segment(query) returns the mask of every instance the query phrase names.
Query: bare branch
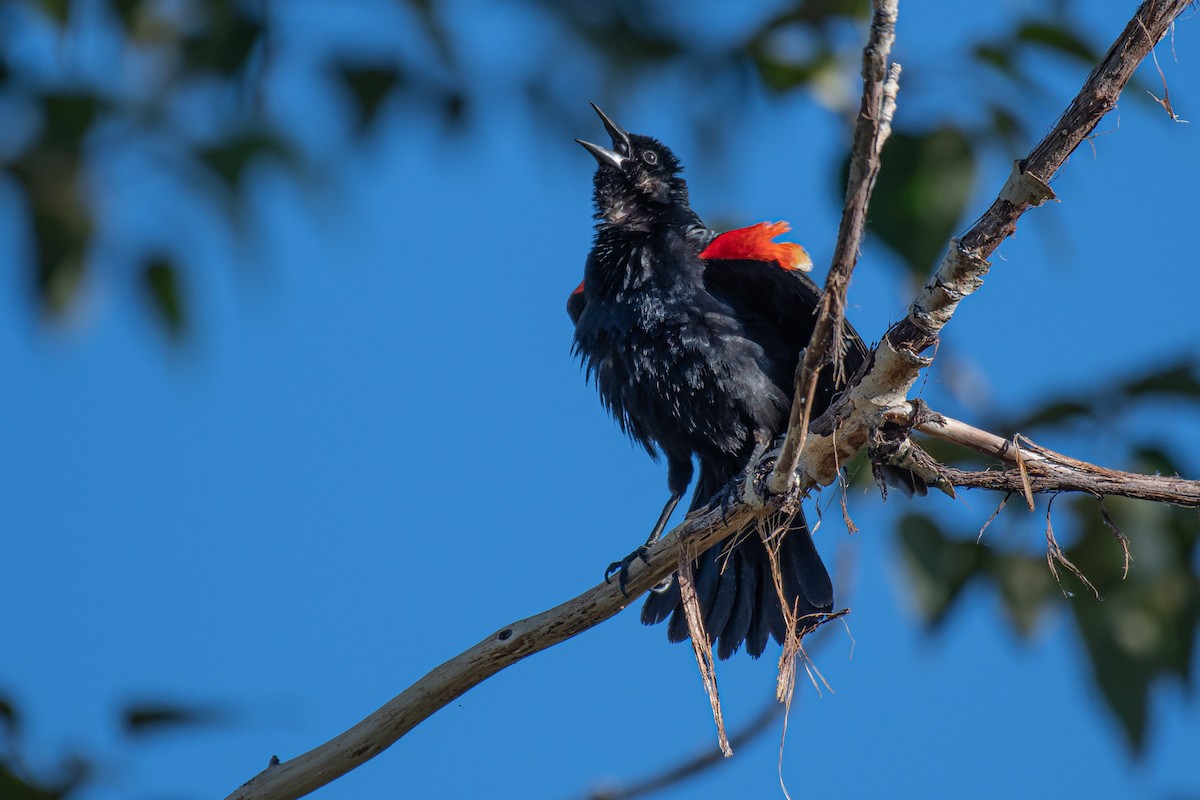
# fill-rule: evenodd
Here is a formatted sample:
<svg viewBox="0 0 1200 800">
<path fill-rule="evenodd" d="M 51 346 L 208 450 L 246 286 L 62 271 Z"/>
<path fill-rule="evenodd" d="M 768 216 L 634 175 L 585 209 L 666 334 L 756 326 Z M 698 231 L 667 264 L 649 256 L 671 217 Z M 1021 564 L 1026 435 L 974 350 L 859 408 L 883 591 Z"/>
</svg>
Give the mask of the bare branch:
<svg viewBox="0 0 1200 800">
<path fill-rule="evenodd" d="M 526 657 L 565 640 L 614 616 L 678 567 L 682 547 L 689 559 L 752 524 L 756 517 L 764 517 L 796 502 L 795 495 L 774 497 L 758 511 L 741 504 L 731 509 L 707 508 L 694 512 L 647 553 L 649 564 L 643 568 L 637 561 L 631 569 L 628 583 L 629 597 L 624 597 L 615 584 L 601 583 L 575 598 L 539 614 L 507 625 L 467 650 L 435 668 L 396 697 L 339 736 L 291 760 L 274 763 L 228 796 L 228 800 L 291 800 L 327 784 L 385 750 L 429 716 L 477 684 Z"/>
<path fill-rule="evenodd" d="M 941 330 L 950 320 L 959 302 L 979 287 L 990 265 L 986 258 L 1016 229 L 1016 221 L 1026 210 L 1054 197 L 1047 183 L 1114 104 L 1140 61 L 1145 58 L 1189 4 L 1188 0 L 1148 0 L 1141 5 L 1049 133 L 1023 160 L 1016 162 L 1013 173 L 986 213 L 960 238 L 953 241 L 941 265 L 912 304 L 906 318 L 892 327 L 877 347 L 865 370 L 827 411 L 809 426 L 799 465 L 809 478 L 804 483 L 826 485 L 837 478 L 837 464 L 846 462 L 867 444 L 872 432 L 892 408 L 907 408 L 907 397 L 921 370 L 933 361 L 919 354 L 936 343 Z"/>
<path fill-rule="evenodd" d="M 686 780 L 724 762 L 725 758 L 721 747 L 705 749 L 693 757 L 659 773 L 626 786 L 607 786 L 594 790 L 587 796 L 587 800 L 630 800 L 657 792 Z M 784 707 L 772 696 L 755 717 L 742 728 L 729 738 L 731 746 L 738 747 L 753 740 L 770 729 L 772 723 L 782 715 Z"/>
<path fill-rule="evenodd" d="M 972 471 L 936 465 L 936 469 L 955 487 L 981 488 L 1023 495 L 1027 490 L 1036 493 L 1083 492 L 1097 496 L 1118 496 L 1164 503 L 1186 507 L 1200 507 L 1200 481 L 1181 478 L 1177 476 L 1147 475 L 1109 469 L 1078 460 L 1040 446 L 1020 436 L 1019 450 L 1014 442 L 951 418 L 935 415 L 933 419 L 918 424 L 916 430 L 938 439 L 960 445 L 1013 465 L 1011 469 Z"/>
<path fill-rule="evenodd" d="M 1139 61 L 1144 58 L 1188 5 L 1187 0 L 1147 0 L 1089 77 L 1052 132 L 1021 162 L 995 202 L 970 231 L 954 242 L 946 259 L 912 306 L 908 317 L 889 331 L 847 393 L 810 426 L 806 422 L 813 375 L 827 362 L 830 342 L 840 342 L 846 288 L 861 239 L 866 204 L 878 165 L 878 150 L 894 98 L 895 80 L 885 89 L 886 58 L 894 24 L 896 0 L 875 0 L 876 18 L 871 35 L 877 46 L 864 54 L 864 105 L 856 129 L 849 201 L 817 326 L 807 351 L 786 442 L 786 456 L 768 479 L 773 495 L 764 500 L 752 485 L 743 486 L 737 506 L 698 510 L 648 552 L 649 565 L 631 569 L 628 599 L 614 586 L 601 584 L 557 607 L 505 627 L 440 666 L 343 734 L 292 760 L 272 764 L 229 796 L 230 800 L 298 798 L 326 784 L 385 750 L 427 717 L 480 682 L 529 655 L 559 643 L 615 615 L 677 567 L 681 546 L 691 556 L 797 501 L 790 479 L 801 456 L 806 485 L 832 483 L 839 467 L 861 449 L 889 410 L 909 408 L 906 398 L 921 368 L 932 362 L 918 355 L 934 343 L 960 300 L 980 285 L 989 265 L 986 259 L 1014 229 L 1023 211 L 1053 196 L 1045 185 L 1115 102 Z M 1200 507 L 1200 482 L 1157 476 L 1141 476 L 1094 467 L 1028 443 L 1021 447 L 1031 491 L 1086 491 L 1100 495 L 1119 495 Z M 956 485 L 1022 492 L 1018 470 L 970 473 L 941 468 Z M 989 444 L 1003 456 L 1011 443 Z"/>
<path fill-rule="evenodd" d="M 821 368 L 832 358 L 835 381 L 840 382 L 844 379 L 842 363 L 846 297 L 851 275 L 858 258 L 870 198 L 880 166 L 879 154 L 890 131 L 895 108 L 900 66 L 887 63 L 894 39 L 899 0 L 873 0 L 874 11 L 868 41 L 863 52 L 863 95 L 854 131 L 845 203 L 837 240 L 814 330 L 797 371 L 795 391 L 785 441 L 768 484 L 770 492 L 785 492 L 793 479 L 807 435 L 813 401 Z"/>
<path fill-rule="evenodd" d="M 987 259 L 1007 237 L 1015 233 L 1017 221 L 1028 208 L 1037 206 L 1053 196 L 1047 185 L 1077 146 L 1088 137 L 1102 118 L 1115 107 L 1119 96 L 1138 65 L 1167 33 L 1176 18 L 1187 8 L 1191 0 L 1145 0 L 1141 5 L 1054 126 L 1025 159 L 1015 163 L 1013 175 L 993 204 L 967 233 L 952 243 L 947 259 L 962 259 L 975 267 L 961 274 L 962 283 L 948 287 L 953 302 L 943 302 L 941 313 L 929 315 L 920 302 L 914 304 L 908 317 L 889 331 L 888 336 L 894 347 L 920 353 L 935 343 L 941 328 L 949 319 L 959 298 L 953 296 L 966 287 L 968 293 L 979 285 L 989 266 Z M 935 294 L 944 288 L 938 283 L 946 266 L 945 262 L 922 294 Z"/>
</svg>

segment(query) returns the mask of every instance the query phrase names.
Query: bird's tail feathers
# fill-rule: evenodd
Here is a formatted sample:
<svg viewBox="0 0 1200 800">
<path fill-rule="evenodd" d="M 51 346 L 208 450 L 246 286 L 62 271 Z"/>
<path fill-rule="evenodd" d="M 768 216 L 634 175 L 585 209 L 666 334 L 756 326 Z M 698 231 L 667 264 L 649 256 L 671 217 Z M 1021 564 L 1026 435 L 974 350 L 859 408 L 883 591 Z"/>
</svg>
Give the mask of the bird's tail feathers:
<svg viewBox="0 0 1200 800">
<path fill-rule="evenodd" d="M 750 528 L 704 552 L 693 563 L 693 579 L 705 629 L 720 659 L 727 659 L 745 643 L 747 652 L 756 659 L 764 652 L 769 638 L 781 643 L 786 639 L 787 625 L 772 560 L 777 563 L 783 597 L 801 628 L 813 624 L 833 608 L 832 584 L 801 513 L 797 513 L 781 536 L 765 541 L 755 528 Z M 668 639 L 673 642 L 685 641 L 689 636 L 677 575 L 664 591 L 650 594 L 640 615 L 644 624 L 651 625 L 668 620 Z M 772 559 L 767 547 L 776 547 L 776 558 Z"/>
</svg>

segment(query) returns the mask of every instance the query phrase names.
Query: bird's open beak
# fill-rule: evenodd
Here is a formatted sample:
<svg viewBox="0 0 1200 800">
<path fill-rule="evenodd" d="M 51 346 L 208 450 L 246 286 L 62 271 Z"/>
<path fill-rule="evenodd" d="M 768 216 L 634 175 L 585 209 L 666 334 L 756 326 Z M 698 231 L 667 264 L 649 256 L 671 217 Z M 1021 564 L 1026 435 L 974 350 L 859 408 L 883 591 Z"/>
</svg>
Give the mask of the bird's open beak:
<svg viewBox="0 0 1200 800">
<path fill-rule="evenodd" d="M 590 152 L 600 166 L 610 166 L 620 170 L 623 163 L 632 151 L 628 134 L 607 116 L 595 103 L 591 103 L 592 107 L 600 117 L 612 141 L 612 150 L 603 147 L 586 141 L 575 139 L 578 143 Z"/>
<path fill-rule="evenodd" d="M 617 153 L 603 147 L 577 138 L 576 141 L 592 154 L 600 167 L 611 167 L 619 170 L 626 159 Z"/>
<path fill-rule="evenodd" d="M 600 109 L 595 103 L 589 103 L 601 119 L 606 129 L 610 136 L 613 150 L 624 157 L 628 157 L 632 152 L 629 135 Z"/>
</svg>

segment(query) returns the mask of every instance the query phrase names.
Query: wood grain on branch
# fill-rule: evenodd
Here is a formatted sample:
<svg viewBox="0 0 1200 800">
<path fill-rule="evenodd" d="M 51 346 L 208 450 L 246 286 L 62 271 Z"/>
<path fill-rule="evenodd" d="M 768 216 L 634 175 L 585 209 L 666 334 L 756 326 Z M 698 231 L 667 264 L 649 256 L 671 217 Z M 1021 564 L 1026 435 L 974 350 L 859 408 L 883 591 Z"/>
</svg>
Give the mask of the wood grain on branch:
<svg viewBox="0 0 1200 800">
<path fill-rule="evenodd" d="M 954 487 L 979 488 L 1016 493 L 1083 492 L 1099 496 L 1118 496 L 1188 507 L 1200 507 L 1200 481 L 1184 479 L 1177 476 L 1147 475 L 1110 469 L 1085 462 L 1045 448 L 1019 436 L 1009 440 L 954 419 L 934 414 L 915 429 L 932 437 L 968 448 L 1012 465 L 1011 469 L 991 470 L 963 470 L 939 465 L 935 467 Z"/>
</svg>

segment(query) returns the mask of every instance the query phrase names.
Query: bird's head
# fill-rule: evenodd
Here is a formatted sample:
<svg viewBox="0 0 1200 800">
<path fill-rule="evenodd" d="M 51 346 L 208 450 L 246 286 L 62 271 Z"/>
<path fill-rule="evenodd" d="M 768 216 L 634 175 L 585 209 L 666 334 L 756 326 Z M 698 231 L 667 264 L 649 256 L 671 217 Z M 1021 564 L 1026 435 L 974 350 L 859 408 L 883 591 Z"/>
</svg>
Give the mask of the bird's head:
<svg viewBox="0 0 1200 800">
<path fill-rule="evenodd" d="M 679 176 L 682 168 L 677 158 L 664 144 L 650 137 L 627 133 L 593 103 L 612 140 L 611 149 L 582 140 L 575 140 L 592 154 L 598 165 L 594 178 L 594 198 L 597 218 L 610 224 L 633 227 L 647 227 L 654 221 L 668 215 L 673 207 L 686 208 L 688 203 L 686 182 Z"/>
</svg>

